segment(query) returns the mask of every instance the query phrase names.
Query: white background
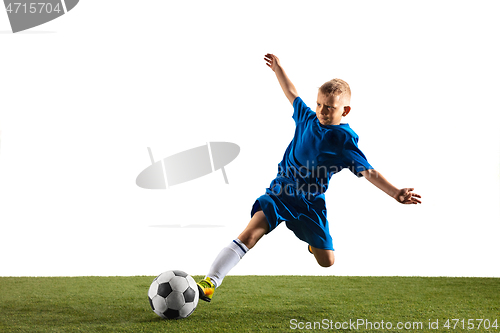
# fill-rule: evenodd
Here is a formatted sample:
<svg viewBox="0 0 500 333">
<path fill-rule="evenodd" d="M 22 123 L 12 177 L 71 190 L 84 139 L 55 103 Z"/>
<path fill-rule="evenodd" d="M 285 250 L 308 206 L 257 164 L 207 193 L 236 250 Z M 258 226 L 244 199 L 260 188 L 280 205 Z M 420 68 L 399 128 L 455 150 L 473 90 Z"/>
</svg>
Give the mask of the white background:
<svg viewBox="0 0 500 333">
<path fill-rule="evenodd" d="M 268 51 L 277 55 L 305 103 L 314 108 L 319 85 L 337 76 L 349 82 L 352 90 L 352 112 L 344 119 L 360 136 L 359 144 L 371 164 L 397 187 L 412 187 L 424 198 L 421 206 L 402 206 L 366 181 L 344 171 L 333 177 L 326 197 L 330 227 L 336 251 L 336 265 L 327 269 L 319 267 L 302 242 L 283 225 L 267 236 L 235 267 L 231 274 L 462 276 L 500 277 L 500 209 L 499 64 L 498 34 L 500 27 L 494 1 L 411 1 L 268 1 L 89 1 L 83 0 L 65 16 L 25 32 L 12 35 L 6 12 L 0 10 L 0 275 L 155 275 L 167 269 L 182 269 L 191 274 L 205 274 L 218 252 L 240 233 L 249 221 L 251 206 L 274 178 L 285 149 L 294 134 L 293 110 L 263 58 Z M 145 190 L 134 185 L 137 175 L 150 164 L 147 147 L 151 147 L 156 160 L 204 144 L 208 141 L 229 141 L 242 147 L 239 157 L 226 167 L 229 185 L 225 185 L 221 171 L 165 190 Z"/>
</svg>

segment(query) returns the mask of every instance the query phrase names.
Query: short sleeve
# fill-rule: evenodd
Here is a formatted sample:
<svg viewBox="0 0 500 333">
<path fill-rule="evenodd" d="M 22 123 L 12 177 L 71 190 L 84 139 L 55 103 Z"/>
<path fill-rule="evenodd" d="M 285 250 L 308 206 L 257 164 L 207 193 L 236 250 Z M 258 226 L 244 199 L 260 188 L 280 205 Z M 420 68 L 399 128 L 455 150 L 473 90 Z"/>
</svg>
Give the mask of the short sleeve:
<svg viewBox="0 0 500 333">
<path fill-rule="evenodd" d="M 347 136 L 346 141 L 344 145 L 342 156 L 343 161 L 346 167 L 358 177 L 362 177 L 361 172 L 373 168 L 368 162 L 364 154 L 358 147 L 357 143 L 358 139 L 357 137 Z"/>
<path fill-rule="evenodd" d="M 315 116 L 315 114 L 303 101 L 300 97 L 296 97 L 293 103 L 294 110 L 293 117 L 296 123 L 303 122 L 307 119 L 313 115 Z"/>
</svg>

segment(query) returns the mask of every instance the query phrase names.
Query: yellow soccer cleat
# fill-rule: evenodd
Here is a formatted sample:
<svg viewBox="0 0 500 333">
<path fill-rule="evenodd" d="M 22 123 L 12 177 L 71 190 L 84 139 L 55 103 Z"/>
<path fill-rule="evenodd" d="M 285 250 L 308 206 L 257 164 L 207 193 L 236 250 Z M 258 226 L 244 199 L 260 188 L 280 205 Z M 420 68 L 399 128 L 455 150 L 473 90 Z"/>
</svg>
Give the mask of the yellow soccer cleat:
<svg viewBox="0 0 500 333">
<path fill-rule="evenodd" d="M 197 284 L 199 292 L 199 299 L 203 300 L 207 302 L 210 302 L 213 296 L 215 290 L 215 286 L 212 282 L 210 278 L 211 277 L 206 277 L 206 278 L 198 282 Z"/>
</svg>

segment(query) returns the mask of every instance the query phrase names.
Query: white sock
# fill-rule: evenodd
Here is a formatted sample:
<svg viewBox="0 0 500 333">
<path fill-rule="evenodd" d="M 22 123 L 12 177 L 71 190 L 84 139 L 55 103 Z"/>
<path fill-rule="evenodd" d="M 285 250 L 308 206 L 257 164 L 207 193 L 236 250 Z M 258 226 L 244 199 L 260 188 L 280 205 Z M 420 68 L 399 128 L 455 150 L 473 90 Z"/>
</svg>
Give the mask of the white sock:
<svg viewBox="0 0 500 333">
<path fill-rule="evenodd" d="M 240 260 L 248 251 L 248 248 L 237 238 L 231 242 L 228 246 L 223 249 L 216 258 L 209 270 L 209 271 L 206 277 L 210 277 L 216 288 L 221 285 L 223 279 L 228 273 Z"/>
</svg>

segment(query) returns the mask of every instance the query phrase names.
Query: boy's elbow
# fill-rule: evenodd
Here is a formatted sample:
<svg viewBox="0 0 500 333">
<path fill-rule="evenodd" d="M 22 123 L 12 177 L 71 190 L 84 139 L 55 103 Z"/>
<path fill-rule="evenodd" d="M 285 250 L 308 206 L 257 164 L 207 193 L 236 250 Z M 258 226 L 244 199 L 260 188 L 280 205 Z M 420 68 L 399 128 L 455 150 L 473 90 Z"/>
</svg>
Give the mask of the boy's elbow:
<svg viewBox="0 0 500 333">
<path fill-rule="evenodd" d="M 288 92 L 287 93 L 286 95 L 291 104 L 293 105 L 293 104 L 295 100 L 298 96 L 298 92 L 297 94 L 296 90 L 292 90 Z"/>
<path fill-rule="evenodd" d="M 361 174 L 361 175 L 367 179 L 369 179 L 374 176 L 377 172 L 375 169 L 369 169 L 365 170 L 359 173 Z"/>
</svg>

